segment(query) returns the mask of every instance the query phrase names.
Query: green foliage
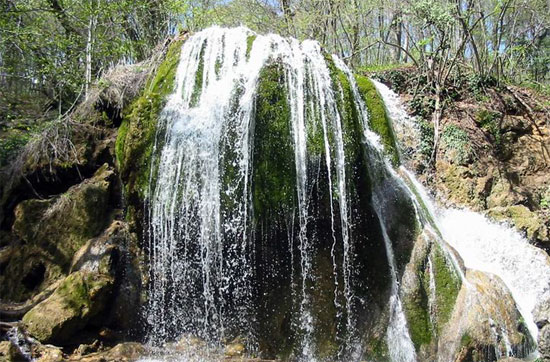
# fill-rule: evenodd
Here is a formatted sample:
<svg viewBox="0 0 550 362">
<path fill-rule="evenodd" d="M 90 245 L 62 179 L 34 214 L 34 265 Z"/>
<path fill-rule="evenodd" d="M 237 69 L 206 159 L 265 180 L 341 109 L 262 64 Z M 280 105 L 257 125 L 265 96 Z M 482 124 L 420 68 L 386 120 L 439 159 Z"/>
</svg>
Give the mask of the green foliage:
<svg viewBox="0 0 550 362">
<path fill-rule="evenodd" d="M 502 151 L 503 144 L 503 140 L 501 126 L 502 115 L 498 112 L 491 111 L 486 109 L 481 109 L 476 115 L 476 122 L 482 129 L 490 134 L 494 143 L 496 152 L 499 153 Z"/>
<path fill-rule="evenodd" d="M 25 146 L 30 139 L 31 135 L 27 132 L 12 132 L 6 137 L 0 139 L 0 167 L 7 165 L 10 160 L 17 154 L 19 150 Z"/>
<path fill-rule="evenodd" d="M 543 195 L 542 193 L 540 200 L 539 205 L 542 209 L 546 209 L 546 210 L 550 209 L 550 186 Z"/>
<path fill-rule="evenodd" d="M 429 96 L 421 95 L 417 95 L 409 101 L 409 107 L 413 115 L 421 117 L 428 120 L 431 116 L 435 108 L 435 100 Z"/>
<path fill-rule="evenodd" d="M 466 84 L 468 89 L 474 96 L 476 100 L 480 101 L 484 100 L 486 89 L 494 87 L 498 84 L 497 80 L 493 77 L 488 75 L 479 74 L 471 72 L 466 76 Z"/>
<path fill-rule="evenodd" d="M 432 25 L 441 32 L 443 32 L 455 22 L 455 18 L 453 17 L 450 5 L 447 5 L 435 0 L 416 0 L 412 2 L 412 9 L 416 14 L 418 18 L 423 20 L 426 25 Z M 427 43 L 431 42 L 431 39 L 426 39 Z M 423 46 L 423 43 L 418 45 Z"/>
<path fill-rule="evenodd" d="M 446 126 L 442 134 L 442 140 L 445 144 L 446 148 L 445 149 L 446 154 L 450 157 L 452 161 L 461 164 L 465 164 L 469 162 L 476 156 L 468 135 L 462 128 L 454 124 Z"/>
<path fill-rule="evenodd" d="M 420 133 L 420 140 L 418 150 L 421 160 L 427 165 L 432 154 L 434 146 L 434 129 L 433 124 L 420 117 L 418 118 L 418 122 Z"/>
<path fill-rule="evenodd" d="M 461 338 L 461 342 L 460 345 L 463 347 L 467 347 L 471 345 L 473 341 L 472 337 L 467 333 L 467 332 L 463 334 Z"/>
</svg>

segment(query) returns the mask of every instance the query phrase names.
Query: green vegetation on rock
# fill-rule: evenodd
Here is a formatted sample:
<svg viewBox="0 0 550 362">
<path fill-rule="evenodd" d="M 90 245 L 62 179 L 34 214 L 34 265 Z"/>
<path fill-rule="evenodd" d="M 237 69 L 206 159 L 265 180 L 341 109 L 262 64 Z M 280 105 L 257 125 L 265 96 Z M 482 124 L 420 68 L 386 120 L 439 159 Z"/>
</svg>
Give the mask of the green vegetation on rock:
<svg viewBox="0 0 550 362">
<path fill-rule="evenodd" d="M 96 273 L 75 272 L 66 277 L 52 295 L 25 314 L 23 321 L 26 325 L 30 334 L 42 342 L 67 344 L 75 333 L 84 328 L 92 318 L 98 315 L 105 307 L 108 296 L 113 284 L 113 280 L 110 276 Z"/>
<path fill-rule="evenodd" d="M 250 56 L 251 50 L 252 50 L 253 44 L 257 37 L 256 35 L 251 35 L 247 37 L 247 45 L 246 54 L 247 60 Z"/>
<path fill-rule="evenodd" d="M 116 155 L 121 175 L 126 187 L 126 192 L 132 203 L 138 202 L 135 197 L 143 202 L 147 195 L 151 170 L 152 155 L 157 131 L 157 123 L 159 115 L 166 102 L 166 97 L 174 90 L 174 81 L 181 50 L 183 40 L 176 40 L 171 43 L 162 63 L 148 81 L 141 96 L 134 101 L 124 112 L 124 118 L 119 130 L 116 143 Z"/>
<path fill-rule="evenodd" d="M 454 124 L 450 124 L 444 128 L 442 135 L 442 139 L 445 145 L 445 152 L 452 161 L 462 165 L 471 162 L 476 156 L 475 152 L 472 147 L 469 137 L 465 130 Z"/>
<path fill-rule="evenodd" d="M 385 106 L 372 81 L 364 76 L 356 75 L 355 77 L 360 94 L 361 94 L 369 112 L 369 127 L 380 136 L 386 153 L 394 165 L 399 165 L 399 156 L 395 139 L 391 125 L 391 121 L 386 111 Z"/>
<path fill-rule="evenodd" d="M 272 216 L 291 212 L 294 207 L 296 198 L 296 173 L 293 141 L 291 136 L 290 109 L 283 80 L 284 75 L 282 65 L 275 63 L 264 68 L 260 75 L 255 104 L 256 104 L 254 135 L 253 175 L 252 188 L 254 211 L 254 219 L 259 220 Z"/>
<path fill-rule="evenodd" d="M 437 317 L 436 326 L 438 334 L 449 319 L 453 310 L 457 297 L 461 287 L 461 282 L 459 277 L 454 269 L 454 267 L 448 260 L 440 246 L 434 244 L 432 248 L 432 260 L 436 299 L 437 310 L 436 315 Z"/>
<path fill-rule="evenodd" d="M 422 345 L 426 345 L 431 343 L 433 335 L 429 309 L 429 300 L 427 292 L 430 288 L 426 285 L 423 285 L 411 295 L 403 299 L 403 306 L 406 317 L 411 339 L 417 351 L 419 350 Z M 421 278 L 422 281 L 425 278 Z"/>
</svg>

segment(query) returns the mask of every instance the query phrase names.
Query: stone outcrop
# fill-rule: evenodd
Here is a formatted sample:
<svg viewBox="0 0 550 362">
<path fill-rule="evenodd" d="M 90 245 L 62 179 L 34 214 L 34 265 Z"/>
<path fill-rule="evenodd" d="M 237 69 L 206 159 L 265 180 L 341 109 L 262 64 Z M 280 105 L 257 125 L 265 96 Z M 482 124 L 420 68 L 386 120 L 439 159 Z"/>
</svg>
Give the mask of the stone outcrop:
<svg viewBox="0 0 550 362">
<path fill-rule="evenodd" d="M 509 352 L 520 357 L 525 357 L 534 347 L 533 341 L 509 291 L 504 284 L 497 276 L 468 269 L 466 273 L 466 281 L 462 286 L 448 324 L 442 331 L 439 341 L 438 355 L 441 360 L 468 361 L 496 360 L 501 357 L 506 357 Z"/>
<path fill-rule="evenodd" d="M 112 289 L 114 280 L 110 275 L 102 273 L 79 271 L 69 275 L 65 279 L 51 296 L 33 308 L 23 317 L 23 321 L 26 325 L 30 334 L 42 342 L 64 345 L 78 332 L 87 326 L 89 321 L 103 312 Z"/>
</svg>

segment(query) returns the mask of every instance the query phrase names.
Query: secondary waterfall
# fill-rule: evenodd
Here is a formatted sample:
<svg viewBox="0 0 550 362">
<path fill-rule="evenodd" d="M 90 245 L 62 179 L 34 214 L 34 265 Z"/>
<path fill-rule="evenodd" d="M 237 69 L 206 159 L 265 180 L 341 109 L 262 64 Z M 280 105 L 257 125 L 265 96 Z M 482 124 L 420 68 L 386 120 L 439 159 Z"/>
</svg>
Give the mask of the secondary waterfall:
<svg viewBox="0 0 550 362">
<path fill-rule="evenodd" d="M 497 275 L 501 278 L 509 289 L 526 324 L 532 337 L 536 342 L 538 330 L 533 319 L 533 313 L 539 305 L 550 300 L 550 259 L 545 252 L 529 244 L 527 240 L 508 225 L 491 221 L 481 214 L 464 209 L 452 209 L 438 208 L 425 189 L 411 172 L 402 167 L 401 169 L 406 178 L 412 182 L 417 195 L 432 216 L 442 236 L 460 255 L 466 268 L 478 270 Z M 400 102 L 399 97 L 384 84 L 375 82 L 378 91 L 384 100 L 386 107 L 392 118 L 394 128 L 397 130 L 402 143 L 413 142 L 418 135 L 414 120 L 409 116 Z M 506 350 L 509 351 L 509 343 L 505 334 L 503 338 L 506 345 Z"/>
</svg>

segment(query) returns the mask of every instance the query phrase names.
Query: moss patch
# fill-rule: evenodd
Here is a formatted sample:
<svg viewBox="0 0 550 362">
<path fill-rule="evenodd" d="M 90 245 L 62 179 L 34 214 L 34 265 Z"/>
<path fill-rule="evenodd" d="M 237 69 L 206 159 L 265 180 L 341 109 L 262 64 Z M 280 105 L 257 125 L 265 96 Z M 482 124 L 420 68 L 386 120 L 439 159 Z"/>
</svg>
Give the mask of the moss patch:
<svg viewBox="0 0 550 362">
<path fill-rule="evenodd" d="M 433 336 L 429 310 L 428 296 L 426 292 L 428 289 L 423 286 L 414 292 L 415 293 L 403 299 L 403 306 L 407 321 L 411 338 L 412 341 L 417 351 L 419 350 L 422 345 L 430 344 Z"/>
<path fill-rule="evenodd" d="M 66 278 L 49 298 L 37 305 L 24 315 L 23 320 L 32 336 L 43 342 L 66 343 L 77 332 L 86 326 L 92 317 L 96 316 L 104 309 L 107 298 L 113 284 L 113 280 L 110 276 L 93 273 L 75 272 Z"/>
<path fill-rule="evenodd" d="M 253 45 L 253 44 L 257 37 L 256 35 L 251 35 L 247 37 L 247 45 L 246 54 L 246 58 L 249 59 L 250 55 Z"/>
<path fill-rule="evenodd" d="M 125 184 L 127 197 L 130 204 L 138 204 L 146 198 L 149 185 L 152 157 L 157 129 L 157 121 L 160 113 L 166 102 L 167 96 L 173 92 L 176 71 L 179 61 L 183 40 L 176 40 L 170 46 L 164 60 L 155 73 L 148 81 L 142 95 L 133 102 L 124 112 L 123 121 L 120 127 L 116 143 L 116 155 L 121 177 Z"/>
<path fill-rule="evenodd" d="M 369 112 L 369 127 L 380 136 L 386 153 L 394 165 L 399 165 L 399 157 L 394 134 L 391 125 L 391 121 L 386 111 L 384 103 L 377 91 L 372 81 L 365 77 L 357 74 L 355 77 L 360 94 L 361 94 Z"/>
<path fill-rule="evenodd" d="M 450 318 L 452 312 L 459 292 L 461 287 L 461 282 L 458 276 L 454 271 L 454 267 L 450 263 L 439 246 L 435 245 L 432 249 L 432 263 L 434 270 L 434 279 L 436 291 L 437 319 L 437 329 L 438 333 L 441 331 L 444 325 Z"/>
<path fill-rule="evenodd" d="M 254 211 L 255 220 L 288 213 L 295 206 L 296 192 L 296 173 L 293 141 L 291 137 L 290 108 L 284 83 L 284 74 L 282 65 L 276 63 L 264 68 L 261 72 L 255 101 L 256 107 L 254 133 L 253 176 L 252 188 Z"/>
</svg>

